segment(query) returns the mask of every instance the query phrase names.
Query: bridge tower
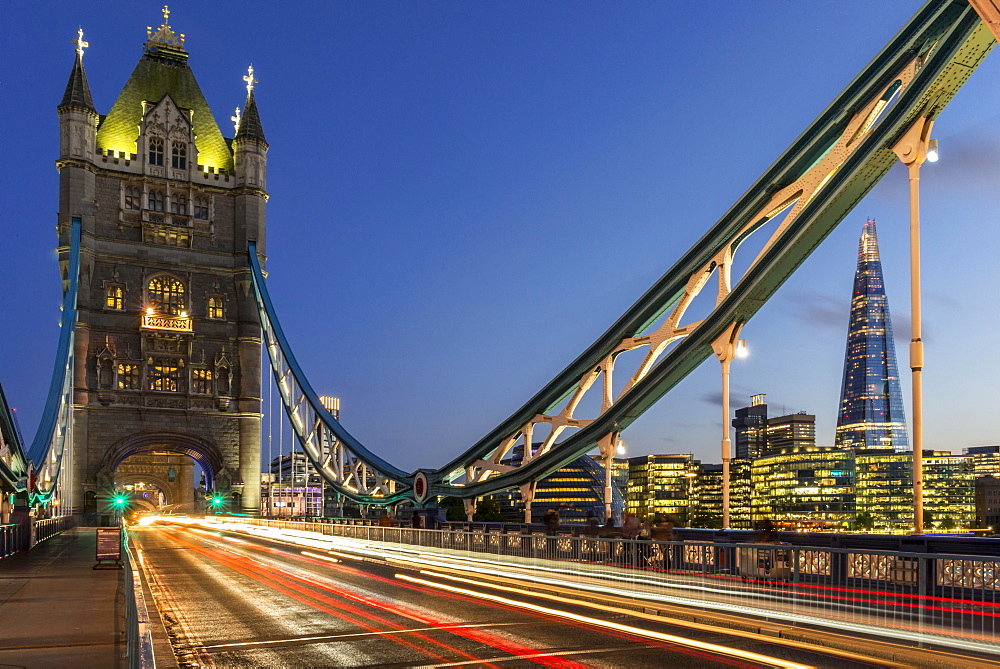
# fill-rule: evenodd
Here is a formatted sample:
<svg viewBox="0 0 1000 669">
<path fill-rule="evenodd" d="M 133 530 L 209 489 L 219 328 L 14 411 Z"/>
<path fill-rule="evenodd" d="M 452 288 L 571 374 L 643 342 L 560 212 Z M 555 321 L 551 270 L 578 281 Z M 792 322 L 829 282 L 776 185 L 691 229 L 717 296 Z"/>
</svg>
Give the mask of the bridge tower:
<svg viewBox="0 0 1000 669">
<path fill-rule="evenodd" d="M 66 278 L 71 219 L 82 218 L 79 314 L 76 326 L 71 467 L 72 489 L 65 498 L 75 513 L 100 513 L 121 465 L 121 475 L 147 470 L 155 479 L 168 480 L 164 454 L 185 454 L 203 467 L 209 487 L 231 492 L 234 509 L 256 514 L 260 506 L 261 336 L 246 255 L 251 240 L 264 253 L 267 145 L 254 98 L 252 69 L 248 76 L 243 118 L 237 113 L 233 139 L 224 137 L 189 67 L 184 35 L 171 30 L 166 9 L 160 29 L 150 30 L 139 62 L 105 117 L 96 111 L 83 65 L 83 33 L 79 31 L 75 60 L 59 111 L 60 126 L 58 235 L 61 274 Z"/>
</svg>

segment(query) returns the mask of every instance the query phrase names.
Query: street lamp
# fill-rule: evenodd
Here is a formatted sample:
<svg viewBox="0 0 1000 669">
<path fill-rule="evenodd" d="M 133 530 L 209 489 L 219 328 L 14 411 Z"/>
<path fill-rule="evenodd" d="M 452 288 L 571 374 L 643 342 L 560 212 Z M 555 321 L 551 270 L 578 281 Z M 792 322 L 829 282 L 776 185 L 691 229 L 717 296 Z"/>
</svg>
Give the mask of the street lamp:
<svg viewBox="0 0 1000 669">
<path fill-rule="evenodd" d="M 602 448 L 602 455 L 604 456 L 605 472 L 605 524 L 612 518 L 613 484 L 613 467 L 614 457 L 616 454 L 622 456 L 626 453 L 625 443 L 623 439 L 618 438 L 617 434 L 612 434 L 607 438 L 609 443 L 614 448 Z"/>
<path fill-rule="evenodd" d="M 893 148 L 894 153 L 907 168 L 909 184 L 911 289 L 911 339 L 909 352 L 912 377 L 913 475 L 914 503 L 914 534 L 923 534 L 922 413 L 922 385 L 923 347 L 921 326 L 920 251 L 919 212 L 919 190 L 920 166 L 925 160 L 936 162 L 938 158 L 938 141 L 929 139 L 934 120 L 926 117 L 920 117 Z"/>
<path fill-rule="evenodd" d="M 713 351 L 721 364 L 722 376 L 722 430 L 721 451 L 723 470 L 722 491 L 723 529 L 730 529 L 730 471 L 731 449 L 729 417 L 729 388 L 730 364 L 735 357 L 745 358 L 748 353 L 744 339 L 738 339 L 743 323 L 733 323 L 721 336 L 712 343 Z"/>
</svg>

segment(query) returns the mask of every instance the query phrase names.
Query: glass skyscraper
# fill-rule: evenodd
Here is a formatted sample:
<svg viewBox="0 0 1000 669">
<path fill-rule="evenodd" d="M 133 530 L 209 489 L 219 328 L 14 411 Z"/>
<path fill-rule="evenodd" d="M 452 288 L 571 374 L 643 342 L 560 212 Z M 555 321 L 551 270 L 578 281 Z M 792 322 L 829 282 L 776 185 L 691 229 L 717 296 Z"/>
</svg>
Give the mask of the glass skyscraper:
<svg viewBox="0 0 1000 669">
<path fill-rule="evenodd" d="M 857 450 L 885 449 L 900 452 L 909 450 L 888 302 L 885 293 L 876 232 L 875 220 L 868 219 L 861 233 L 850 316 L 841 396 L 836 431 L 836 447 Z"/>
</svg>

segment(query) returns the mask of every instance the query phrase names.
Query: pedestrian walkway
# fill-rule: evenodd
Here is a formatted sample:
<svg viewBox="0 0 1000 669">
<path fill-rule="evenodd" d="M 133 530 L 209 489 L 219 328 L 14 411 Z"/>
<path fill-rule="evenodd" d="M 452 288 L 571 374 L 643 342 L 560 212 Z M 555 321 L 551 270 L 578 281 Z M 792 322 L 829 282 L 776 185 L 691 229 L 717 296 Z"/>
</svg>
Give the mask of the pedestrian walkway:
<svg viewBox="0 0 1000 669">
<path fill-rule="evenodd" d="M 124 583 L 121 570 L 110 569 L 94 570 L 96 542 L 95 528 L 71 528 L 47 540 L 28 551 L 0 560 L 0 667 L 95 667 L 114 668 L 124 666 L 126 649 L 122 600 Z"/>
</svg>

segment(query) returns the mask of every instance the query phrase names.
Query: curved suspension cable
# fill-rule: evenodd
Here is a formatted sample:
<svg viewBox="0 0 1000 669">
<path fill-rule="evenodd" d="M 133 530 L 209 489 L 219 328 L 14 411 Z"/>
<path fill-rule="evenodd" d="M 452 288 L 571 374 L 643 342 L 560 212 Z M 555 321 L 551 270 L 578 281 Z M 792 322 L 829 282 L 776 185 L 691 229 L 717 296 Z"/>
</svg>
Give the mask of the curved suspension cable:
<svg viewBox="0 0 1000 669">
<path fill-rule="evenodd" d="M 37 480 L 37 491 L 31 492 L 29 504 L 48 503 L 54 493 L 62 468 L 62 460 L 66 445 L 72 413 L 72 372 L 74 365 L 74 348 L 79 280 L 81 233 L 81 219 L 73 216 L 70 227 L 70 241 L 68 270 L 64 280 L 68 285 L 63 297 L 59 339 L 54 369 L 43 414 L 28 455 L 35 468 Z"/>
</svg>

